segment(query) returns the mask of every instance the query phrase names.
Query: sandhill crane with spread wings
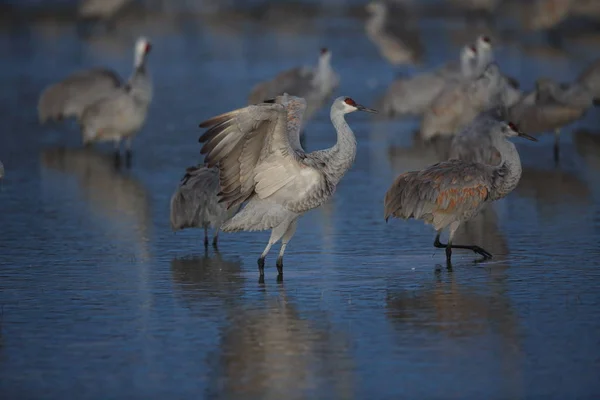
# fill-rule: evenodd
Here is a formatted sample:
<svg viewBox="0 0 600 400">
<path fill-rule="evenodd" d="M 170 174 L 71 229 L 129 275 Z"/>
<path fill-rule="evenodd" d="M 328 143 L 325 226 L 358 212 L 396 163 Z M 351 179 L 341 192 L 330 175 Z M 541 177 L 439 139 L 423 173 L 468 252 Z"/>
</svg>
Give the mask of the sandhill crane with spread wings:
<svg viewBox="0 0 600 400">
<path fill-rule="evenodd" d="M 209 129 L 198 139 L 203 145 L 201 153 L 206 155 L 205 162 L 209 167 L 218 166 L 220 173 L 221 200 L 230 208 L 247 203 L 239 212 L 222 226 L 224 232 L 271 230 L 271 235 L 266 247 L 258 260 L 260 276 L 264 276 L 265 258 L 272 246 L 281 239 L 283 243 L 276 262 L 280 279 L 283 272 L 283 256 L 287 245 L 295 232 L 297 219 L 304 213 L 321 205 L 334 193 L 336 186 L 354 162 L 356 151 L 356 138 L 345 120 L 345 114 L 357 111 L 376 112 L 357 103 L 349 97 L 339 97 L 333 103 L 330 114 L 331 120 L 337 132 L 337 143 L 328 149 L 305 153 L 300 144 L 299 135 L 306 104 L 304 99 L 285 94 L 276 98 L 273 103 L 263 103 L 232 111 L 212 118 L 199 125 Z"/>
</svg>

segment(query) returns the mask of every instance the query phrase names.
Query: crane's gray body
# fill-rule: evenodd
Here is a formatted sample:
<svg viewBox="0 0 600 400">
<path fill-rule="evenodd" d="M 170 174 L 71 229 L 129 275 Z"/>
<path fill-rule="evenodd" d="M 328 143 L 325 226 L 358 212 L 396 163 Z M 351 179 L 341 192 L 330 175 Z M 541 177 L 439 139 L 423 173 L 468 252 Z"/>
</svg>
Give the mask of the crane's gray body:
<svg viewBox="0 0 600 400">
<path fill-rule="evenodd" d="M 428 140 L 437 136 L 451 136 L 457 133 L 471 122 L 480 113 L 498 106 L 508 107 L 518 101 L 521 96 L 519 90 L 510 85 L 506 77 L 501 74 L 497 65 L 493 63 L 487 66 L 483 74 L 474 79 L 468 79 L 448 85 L 423 116 L 420 133 L 423 139 Z"/>
<path fill-rule="evenodd" d="M 470 51 L 469 46 L 465 46 L 461 51 L 460 62 L 454 61 L 440 67 L 433 71 L 425 72 L 409 78 L 402 78 L 393 82 L 383 96 L 379 101 L 383 113 L 388 116 L 418 116 L 422 115 L 429 109 L 431 105 L 444 89 L 448 82 L 460 81 L 466 77 L 470 77 L 476 61 L 476 55 Z"/>
<path fill-rule="evenodd" d="M 132 2 L 132 0 L 81 0 L 78 9 L 78 16 L 85 18 L 89 18 L 108 19 L 112 17 L 128 3 Z"/>
<path fill-rule="evenodd" d="M 223 232 L 271 230 L 271 236 L 261 259 L 265 257 L 273 244 L 282 239 L 282 246 L 278 261 L 278 266 L 288 242 L 294 234 L 297 220 L 302 214 L 323 204 L 334 192 L 337 184 L 353 163 L 356 152 L 356 141 L 353 133 L 344 119 L 344 114 L 357 110 L 344 103 L 345 97 L 336 98 L 331 109 L 331 120 L 337 131 L 338 142 L 329 149 L 305 153 L 300 144 L 299 135 L 306 104 L 304 99 L 286 95 L 276 97 L 276 102 L 253 105 L 218 116 L 202 123 L 201 127 L 209 128 L 199 140 L 204 143 L 202 151 L 209 166 L 218 165 L 220 172 L 221 200 L 231 207 L 247 203 L 237 214 L 222 226 Z"/>
<path fill-rule="evenodd" d="M 115 90 L 85 109 L 81 117 L 80 124 L 83 135 L 83 140 L 85 144 L 95 142 L 112 141 L 117 145 L 124 139 L 128 139 L 128 148 L 132 137 L 141 129 L 145 121 L 148 108 L 152 99 L 153 91 L 152 81 L 146 66 L 146 57 L 149 45 L 145 38 L 140 38 L 136 44 L 136 53 L 134 71 L 127 84 Z"/>
<path fill-rule="evenodd" d="M 513 143 L 505 139 L 510 135 L 505 123 L 490 132 L 492 144 L 499 152 L 502 160 L 500 164 L 493 166 L 478 162 L 453 159 L 433 165 L 420 171 L 413 171 L 402 174 L 395 180 L 385 196 L 385 218 L 393 217 L 405 219 L 422 219 L 425 223 L 432 224 L 438 233 L 449 226 L 450 236 L 449 243 L 461 223 L 470 219 L 479 212 L 486 203 L 505 197 L 516 187 L 521 176 L 522 170 L 519 155 Z"/>
<path fill-rule="evenodd" d="M 104 68 L 94 68 L 92 69 L 75 72 L 63 80 L 48 87 L 43 91 L 39 99 L 38 106 L 38 112 L 39 120 L 42 124 L 48 120 L 59 120 L 73 117 L 79 120 L 85 109 L 114 91 L 121 86 L 121 80 L 115 72 Z"/>
<path fill-rule="evenodd" d="M 456 135 L 453 138 L 450 146 L 449 159 L 458 159 L 469 162 L 473 162 L 496 166 L 501 162 L 501 155 L 494 145 L 493 131 L 505 120 L 502 117 L 502 110 L 498 109 L 492 109 L 479 115 L 468 125 Z"/>
<path fill-rule="evenodd" d="M 170 202 L 170 218 L 171 228 L 175 231 L 190 228 L 201 228 L 205 229 L 212 228 L 218 231 L 226 220 L 231 218 L 238 210 L 239 206 L 228 209 L 224 203 L 219 203 L 219 199 L 217 195 L 220 191 L 219 182 L 219 172 L 218 168 L 208 168 L 202 165 L 187 168 L 186 173 L 182 179 L 179 186 L 173 195 Z"/>
<path fill-rule="evenodd" d="M 333 69 L 331 65 L 331 54 L 328 50 L 320 56 L 317 67 L 310 67 L 306 66 L 294 68 L 280 73 L 272 79 L 258 84 L 253 88 L 249 96 L 248 101 L 249 105 L 261 103 L 266 100 L 272 99 L 285 93 L 289 95 L 303 98 L 306 100 L 307 106 L 303 119 L 304 123 L 310 120 L 317 110 L 321 108 L 325 102 L 339 85 L 339 76 Z"/>
<path fill-rule="evenodd" d="M 529 93 L 507 111 L 507 118 L 516 123 L 522 131 L 532 134 L 554 131 L 581 118 L 594 103 L 594 95 L 587 87 L 578 82 L 565 85 L 560 85 L 548 79 L 540 79 L 536 84 L 535 90 Z"/>
<path fill-rule="evenodd" d="M 580 84 L 589 89 L 596 98 L 600 98 L 600 59 L 599 59 L 586 68 L 580 75 L 577 80 Z"/>
</svg>

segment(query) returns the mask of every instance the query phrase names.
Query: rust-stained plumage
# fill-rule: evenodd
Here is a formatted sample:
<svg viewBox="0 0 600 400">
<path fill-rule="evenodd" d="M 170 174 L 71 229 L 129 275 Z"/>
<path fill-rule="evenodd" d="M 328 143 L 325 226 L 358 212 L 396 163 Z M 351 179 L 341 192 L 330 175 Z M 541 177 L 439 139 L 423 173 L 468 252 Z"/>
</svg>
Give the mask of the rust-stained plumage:
<svg viewBox="0 0 600 400">
<path fill-rule="evenodd" d="M 421 171 L 406 172 L 398 177 L 386 194 L 385 201 L 385 215 L 386 221 L 390 216 L 406 219 L 410 218 L 421 219 L 433 225 L 436 230 L 442 229 L 456 219 L 463 220 L 468 219 L 479 211 L 488 197 L 489 191 L 488 183 L 482 178 L 487 172 L 483 165 L 474 163 L 468 163 L 458 160 L 451 160 L 446 162 L 435 164 Z"/>
<path fill-rule="evenodd" d="M 387 221 L 391 217 L 406 219 L 419 219 L 434 226 L 437 232 L 434 247 L 445 247 L 448 266 L 451 266 L 451 248 L 469 249 L 486 258 L 491 258 L 491 253 L 477 246 L 451 244 L 453 237 L 460 224 L 472 218 L 489 202 L 504 197 L 516 187 L 521 175 L 521 166 L 519 156 L 514 145 L 506 139 L 518 135 L 535 141 L 535 139 L 518 131 L 514 124 L 496 120 L 490 131 L 485 133 L 491 135 L 491 139 L 483 144 L 497 148 L 502 162 L 498 165 L 489 165 L 482 161 L 478 162 L 454 159 L 432 165 L 420 171 L 407 172 L 398 176 L 385 195 L 384 204 L 384 216 Z M 447 227 L 449 228 L 448 244 L 442 244 L 439 240 L 441 231 Z"/>
</svg>

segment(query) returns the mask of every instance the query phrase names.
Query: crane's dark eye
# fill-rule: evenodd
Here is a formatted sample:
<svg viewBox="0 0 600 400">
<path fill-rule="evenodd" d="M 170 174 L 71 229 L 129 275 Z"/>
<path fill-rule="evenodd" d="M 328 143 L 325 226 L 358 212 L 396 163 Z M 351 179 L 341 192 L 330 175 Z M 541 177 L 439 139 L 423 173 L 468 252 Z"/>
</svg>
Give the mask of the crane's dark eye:
<svg viewBox="0 0 600 400">
<path fill-rule="evenodd" d="M 328 51 L 328 49 L 324 47 L 325 48 L 321 48 L 321 54 L 326 54 Z"/>
<path fill-rule="evenodd" d="M 470 50 L 474 53 L 477 53 L 477 51 L 475 47 L 476 46 L 470 46 Z"/>
<path fill-rule="evenodd" d="M 510 129 L 516 132 L 518 132 L 518 128 L 514 123 L 510 122 L 509 121 L 508 125 Z"/>
<path fill-rule="evenodd" d="M 491 41 L 489 37 L 485 36 L 482 38 L 483 41 L 489 44 L 490 42 L 491 44 Z"/>
<path fill-rule="evenodd" d="M 345 103 L 351 106 L 356 106 L 356 102 L 352 99 L 348 97 L 344 101 Z"/>
</svg>

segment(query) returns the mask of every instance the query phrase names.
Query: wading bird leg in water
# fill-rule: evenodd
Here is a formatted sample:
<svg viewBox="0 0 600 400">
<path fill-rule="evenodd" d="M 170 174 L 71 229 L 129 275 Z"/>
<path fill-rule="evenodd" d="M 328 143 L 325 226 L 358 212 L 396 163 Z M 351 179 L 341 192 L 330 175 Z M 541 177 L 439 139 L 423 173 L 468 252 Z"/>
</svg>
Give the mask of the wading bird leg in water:
<svg viewBox="0 0 600 400">
<path fill-rule="evenodd" d="M 278 258 L 277 259 L 276 264 L 278 271 L 278 278 L 283 276 L 283 257 L 287 244 L 294 234 L 296 230 L 296 220 L 294 220 L 288 227 L 284 234 L 282 238 L 282 243 Z"/>
<path fill-rule="evenodd" d="M 126 142 L 125 146 L 126 150 L 125 154 L 126 160 L 126 165 L 129 169 L 131 167 L 132 159 L 132 152 L 131 148 L 132 144 L 132 137 L 130 137 L 126 139 Z"/>
<path fill-rule="evenodd" d="M 559 144 L 560 132 L 560 128 L 556 128 L 555 131 L 554 153 L 554 160 L 556 165 L 560 164 L 559 163 L 560 153 Z"/>
<path fill-rule="evenodd" d="M 484 249 L 478 246 L 474 245 L 456 245 L 452 244 L 452 239 L 457 228 L 458 228 L 458 223 L 454 226 L 450 225 L 450 235 L 447 244 L 441 243 L 440 240 L 441 231 L 438 232 L 434 241 L 434 247 L 439 248 L 446 248 L 446 258 L 448 266 L 451 268 L 451 260 L 452 248 L 463 249 L 467 249 L 472 251 L 484 257 L 484 259 L 492 259 L 492 254 L 488 252 Z"/>
<path fill-rule="evenodd" d="M 264 276 L 264 269 L 265 259 L 271 248 L 273 244 L 277 243 L 280 239 L 290 231 L 290 235 L 286 237 L 287 242 L 293 235 L 295 231 L 295 223 L 293 230 L 290 224 L 284 222 L 272 229 L 270 238 L 268 243 L 260 257 L 257 262 L 259 269 L 259 274 Z M 278 270 L 280 269 L 279 264 L 280 266 L 279 257 L 278 259 Z M 281 261 L 281 268 L 282 266 L 282 259 Z M 280 258 L 282 255 L 280 252 Z"/>
<path fill-rule="evenodd" d="M 209 240 L 208 237 L 208 227 L 204 227 L 204 246 L 206 250 L 208 247 Z"/>
<path fill-rule="evenodd" d="M 214 249 L 218 249 L 218 237 L 220 228 L 216 228 L 212 243 Z"/>
<path fill-rule="evenodd" d="M 114 159 L 115 167 L 118 168 L 119 168 L 121 163 L 120 154 L 120 142 L 117 138 L 114 142 Z"/>
</svg>

